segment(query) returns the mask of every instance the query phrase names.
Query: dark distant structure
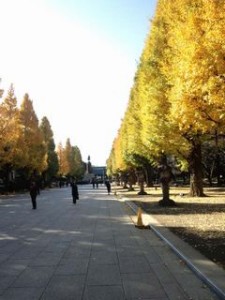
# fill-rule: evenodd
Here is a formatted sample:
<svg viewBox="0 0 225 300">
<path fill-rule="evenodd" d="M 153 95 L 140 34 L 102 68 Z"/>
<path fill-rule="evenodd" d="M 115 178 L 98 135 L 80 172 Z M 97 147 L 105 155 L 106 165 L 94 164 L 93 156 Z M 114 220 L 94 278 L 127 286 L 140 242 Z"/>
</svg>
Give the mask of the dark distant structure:
<svg viewBox="0 0 225 300">
<path fill-rule="evenodd" d="M 96 177 L 101 177 L 104 181 L 104 179 L 106 175 L 106 167 L 104 166 L 93 166 L 92 169 L 92 174 Z"/>
<path fill-rule="evenodd" d="M 106 174 L 106 167 L 104 166 L 92 166 L 90 159 L 90 155 L 88 155 L 88 161 L 89 162 L 85 163 L 85 173 L 82 182 L 84 183 L 88 183 L 92 182 L 93 179 L 98 180 L 98 182 L 103 182 L 105 178 Z"/>
<path fill-rule="evenodd" d="M 90 160 L 90 155 L 88 155 L 88 161 L 86 165 L 86 174 L 91 174 L 92 172 L 92 166 Z"/>
</svg>

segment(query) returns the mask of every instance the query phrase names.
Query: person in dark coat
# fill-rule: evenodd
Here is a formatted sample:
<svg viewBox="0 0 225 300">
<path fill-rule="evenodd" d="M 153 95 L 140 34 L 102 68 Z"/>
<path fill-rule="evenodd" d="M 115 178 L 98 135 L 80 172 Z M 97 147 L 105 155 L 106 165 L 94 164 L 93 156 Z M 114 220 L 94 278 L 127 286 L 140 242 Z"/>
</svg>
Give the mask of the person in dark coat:
<svg viewBox="0 0 225 300">
<path fill-rule="evenodd" d="M 76 200 L 79 199 L 78 186 L 77 188 L 76 180 L 73 179 L 71 183 L 71 189 L 73 201 L 74 204 L 76 204 Z"/>
<path fill-rule="evenodd" d="M 111 190 L 111 185 L 109 180 L 107 179 L 106 178 L 105 183 L 108 193 L 108 196 L 110 194 Z"/>
<path fill-rule="evenodd" d="M 92 178 L 91 184 L 92 182 L 93 189 L 95 189 L 95 187 L 96 183 L 95 178 Z"/>
<path fill-rule="evenodd" d="M 34 209 L 38 208 L 37 207 L 36 199 L 38 194 L 39 189 L 35 181 L 33 179 L 30 184 L 29 190 L 31 198 L 32 204 L 32 208 Z"/>
</svg>

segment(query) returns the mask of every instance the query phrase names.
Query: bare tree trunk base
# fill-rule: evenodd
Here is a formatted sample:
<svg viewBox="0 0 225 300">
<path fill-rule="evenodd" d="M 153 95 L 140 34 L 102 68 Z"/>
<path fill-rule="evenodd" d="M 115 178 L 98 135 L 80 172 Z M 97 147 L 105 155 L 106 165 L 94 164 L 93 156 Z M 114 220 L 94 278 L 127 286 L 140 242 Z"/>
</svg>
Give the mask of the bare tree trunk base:
<svg viewBox="0 0 225 300">
<path fill-rule="evenodd" d="M 170 199 L 165 199 L 167 200 L 163 199 L 158 202 L 159 204 L 159 206 L 166 207 L 176 207 L 177 205 L 175 201 Z"/>
<path fill-rule="evenodd" d="M 138 195 L 148 195 L 148 193 L 144 191 L 141 191 L 136 194 Z"/>
</svg>

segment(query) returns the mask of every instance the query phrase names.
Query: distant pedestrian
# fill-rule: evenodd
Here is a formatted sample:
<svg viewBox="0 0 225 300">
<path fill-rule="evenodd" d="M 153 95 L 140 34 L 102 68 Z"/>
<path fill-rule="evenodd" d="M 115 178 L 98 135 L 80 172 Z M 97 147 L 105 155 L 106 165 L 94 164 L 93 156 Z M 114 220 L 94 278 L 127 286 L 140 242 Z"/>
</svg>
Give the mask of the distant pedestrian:
<svg viewBox="0 0 225 300">
<path fill-rule="evenodd" d="M 30 184 L 29 190 L 31 198 L 32 204 L 32 208 L 35 209 L 37 208 L 37 204 L 36 199 L 39 192 L 39 189 L 35 181 L 33 179 Z"/>
<path fill-rule="evenodd" d="M 74 178 L 71 183 L 71 189 L 73 201 L 74 204 L 76 204 L 76 200 L 80 198 L 79 197 L 78 187 L 76 183 L 76 181 Z"/>
<path fill-rule="evenodd" d="M 95 188 L 95 183 L 96 185 L 95 178 L 92 178 L 92 185 L 94 190 Z"/>
<path fill-rule="evenodd" d="M 96 180 L 96 188 L 97 190 L 99 186 L 99 182 L 97 178 Z"/>
<path fill-rule="evenodd" d="M 109 180 L 107 179 L 106 178 L 105 183 L 107 189 L 108 195 L 110 194 L 111 190 L 111 185 Z"/>
</svg>

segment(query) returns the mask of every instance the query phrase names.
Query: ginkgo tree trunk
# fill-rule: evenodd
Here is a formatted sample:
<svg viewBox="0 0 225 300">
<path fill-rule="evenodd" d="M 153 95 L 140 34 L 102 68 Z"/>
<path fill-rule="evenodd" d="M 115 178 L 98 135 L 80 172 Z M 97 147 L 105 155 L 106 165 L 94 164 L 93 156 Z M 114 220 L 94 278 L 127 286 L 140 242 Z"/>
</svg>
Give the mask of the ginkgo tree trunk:
<svg viewBox="0 0 225 300">
<path fill-rule="evenodd" d="M 192 150 L 189 155 L 189 160 L 190 180 L 190 196 L 204 196 L 203 188 L 202 173 L 202 161 L 201 144 L 197 138 L 194 138 L 192 142 L 193 145 Z"/>
<path fill-rule="evenodd" d="M 161 181 L 162 188 L 162 192 L 163 196 L 162 200 L 158 201 L 161 206 L 175 206 L 175 204 L 174 200 L 172 200 L 171 201 L 169 192 L 170 188 L 170 184 L 173 178 L 172 168 L 168 165 L 167 158 L 165 154 L 162 154 L 161 157 L 161 163 L 159 167 L 160 183 Z"/>
</svg>

